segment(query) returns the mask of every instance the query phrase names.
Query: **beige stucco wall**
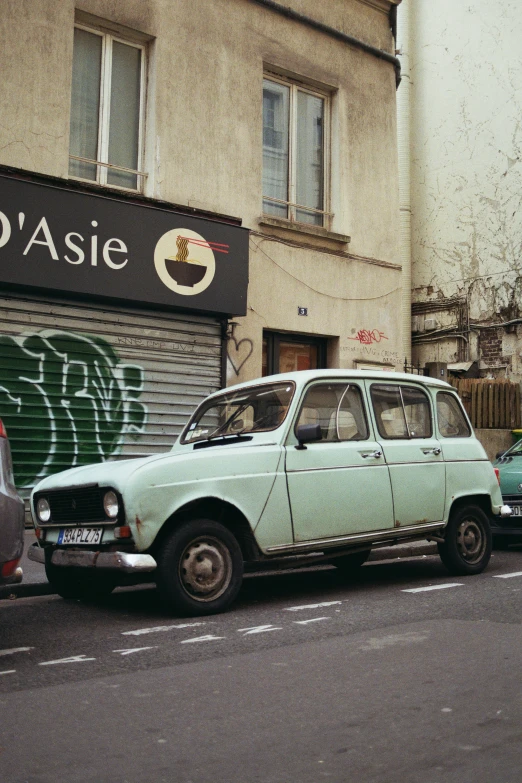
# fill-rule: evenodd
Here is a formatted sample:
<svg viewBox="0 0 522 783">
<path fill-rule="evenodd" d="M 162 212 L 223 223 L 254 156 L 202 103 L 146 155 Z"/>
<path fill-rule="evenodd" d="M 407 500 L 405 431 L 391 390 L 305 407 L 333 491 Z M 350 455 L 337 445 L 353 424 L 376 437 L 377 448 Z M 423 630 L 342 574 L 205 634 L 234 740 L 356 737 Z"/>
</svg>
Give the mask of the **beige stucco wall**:
<svg viewBox="0 0 522 783">
<path fill-rule="evenodd" d="M 330 337 L 329 362 L 347 368 L 359 360 L 398 366 L 401 362 L 400 285 L 395 104 L 395 73 L 392 65 L 311 28 L 289 20 L 247 0 L 149 0 L 81 0 L 81 11 L 136 30 L 150 38 L 146 153 L 145 166 L 149 173 L 145 195 L 238 217 L 252 230 L 248 314 L 237 321 L 230 345 L 229 382 L 261 374 L 261 343 L 263 327 Z M 70 91 L 75 4 L 70 0 L 5 0 L 0 17 L 2 85 L 0 103 L 0 164 L 67 178 Z M 321 84 L 332 92 L 332 232 L 352 237 L 349 246 L 336 239 L 261 226 L 262 126 L 262 82 L 264 65 Z M 387 0 L 284 0 L 296 10 L 393 54 Z M 308 317 L 298 317 L 297 306 L 308 307 Z"/>
<path fill-rule="evenodd" d="M 420 361 L 454 361 L 466 358 L 479 360 L 482 373 L 522 379 L 522 330 L 514 324 L 511 331 L 501 330 L 497 334 L 502 345 L 493 351 L 492 331 L 482 327 L 519 318 L 522 283 L 520 256 L 522 236 L 522 133 L 521 129 L 522 95 L 520 84 L 522 73 L 522 4 L 517 0 L 476 0 L 472 3 L 456 3 L 451 0 L 408 0 L 412 17 L 411 60 L 412 94 L 412 122 L 411 129 L 413 302 L 439 302 L 457 297 L 460 301 L 460 325 L 457 305 L 421 313 L 413 319 L 414 357 Z M 425 319 L 434 320 L 438 329 L 453 328 L 465 337 L 439 340 L 432 330 L 425 332 Z"/>
</svg>

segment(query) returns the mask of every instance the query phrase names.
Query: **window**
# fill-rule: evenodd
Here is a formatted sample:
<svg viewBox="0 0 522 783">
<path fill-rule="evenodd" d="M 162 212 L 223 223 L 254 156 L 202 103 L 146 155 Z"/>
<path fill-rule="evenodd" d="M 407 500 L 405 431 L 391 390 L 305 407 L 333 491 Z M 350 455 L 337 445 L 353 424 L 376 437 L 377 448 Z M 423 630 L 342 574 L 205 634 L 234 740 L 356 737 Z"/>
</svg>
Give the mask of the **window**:
<svg viewBox="0 0 522 783">
<path fill-rule="evenodd" d="M 263 210 L 264 214 L 299 222 L 323 226 L 328 215 L 325 203 L 325 178 L 326 174 L 325 157 L 325 127 L 329 104 L 328 97 L 288 82 L 266 77 L 263 82 Z"/>
<path fill-rule="evenodd" d="M 471 437 L 471 431 L 459 402 L 453 395 L 446 392 L 439 392 L 437 395 L 437 415 L 439 432 L 442 437 Z"/>
<path fill-rule="evenodd" d="M 139 171 L 142 157 L 145 54 L 143 45 L 120 40 L 117 36 L 76 25 L 74 32 L 74 43 L 70 129 L 70 148 L 69 173 L 71 177 L 130 190 L 142 190 L 144 174 Z"/>
<path fill-rule="evenodd" d="M 271 332 L 265 331 L 263 335 L 262 376 L 265 376 L 279 373 L 313 369 L 321 369 L 326 367 L 326 349 L 327 341 L 323 338 L 316 338 L 303 335 Z"/>
<path fill-rule="evenodd" d="M 371 385 L 371 395 L 378 428 L 381 437 L 389 439 L 429 438 L 432 434 L 430 408 L 428 399 L 423 392 L 412 387 L 405 387 L 382 385 Z"/>
<path fill-rule="evenodd" d="M 368 431 L 360 389 L 356 385 L 334 384 L 315 384 L 306 393 L 296 426 L 304 424 L 319 424 L 321 428 L 323 441 L 334 442 L 352 440 L 363 440 L 368 438 Z"/>
</svg>

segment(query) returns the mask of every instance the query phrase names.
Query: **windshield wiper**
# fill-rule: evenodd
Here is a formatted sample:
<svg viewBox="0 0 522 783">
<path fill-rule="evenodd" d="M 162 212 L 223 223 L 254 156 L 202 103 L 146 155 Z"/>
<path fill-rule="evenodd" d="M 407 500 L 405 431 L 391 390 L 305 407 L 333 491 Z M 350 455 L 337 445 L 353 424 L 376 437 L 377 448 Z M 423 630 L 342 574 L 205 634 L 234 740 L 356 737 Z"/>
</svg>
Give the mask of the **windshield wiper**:
<svg viewBox="0 0 522 783">
<path fill-rule="evenodd" d="M 218 426 L 205 440 L 209 441 L 214 439 L 217 437 L 225 437 L 229 435 L 233 435 L 236 436 L 241 434 L 245 431 L 246 427 L 238 432 L 234 432 L 224 433 L 223 431 L 247 408 L 250 403 L 248 402 L 243 404 L 238 410 L 231 414 L 223 424 Z"/>
</svg>

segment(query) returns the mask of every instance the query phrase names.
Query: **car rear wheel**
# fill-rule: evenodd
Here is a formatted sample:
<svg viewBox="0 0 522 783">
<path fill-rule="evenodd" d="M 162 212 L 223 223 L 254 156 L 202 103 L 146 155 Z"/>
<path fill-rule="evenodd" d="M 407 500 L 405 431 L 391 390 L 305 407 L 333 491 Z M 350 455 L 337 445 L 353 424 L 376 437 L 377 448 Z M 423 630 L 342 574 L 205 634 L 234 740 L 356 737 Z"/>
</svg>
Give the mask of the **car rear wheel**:
<svg viewBox="0 0 522 783">
<path fill-rule="evenodd" d="M 111 574 L 98 572 L 91 569 L 87 569 L 57 566 L 47 562 L 45 569 L 48 581 L 57 594 L 66 599 L 79 599 L 85 601 L 97 601 L 109 595 L 116 586 L 116 581 Z"/>
<path fill-rule="evenodd" d="M 212 520 L 199 519 L 189 521 L 176 528 L 168 535 L 158 556 L 157 585 L 162 599 L 179 614 L 191 616 L 207 615 L 222 612 L 230 605 L 237 595 L 241 586 L 243 573 L 243 556 L 239 545 L 235 537 L 225 526 Z"/>
<path fill-rule="evenodd" d="M 469 575 L 479 573 L 485 569 L 491 557 L 492 545 L 492 536 L 489 521 L 483 510 L 474 504 L 460 508 L 452 515 L 446 529 L 444 543 L 438 543 L 438 551 L 442 561 L 450 573 L 456 575 Z"/>
</svg>

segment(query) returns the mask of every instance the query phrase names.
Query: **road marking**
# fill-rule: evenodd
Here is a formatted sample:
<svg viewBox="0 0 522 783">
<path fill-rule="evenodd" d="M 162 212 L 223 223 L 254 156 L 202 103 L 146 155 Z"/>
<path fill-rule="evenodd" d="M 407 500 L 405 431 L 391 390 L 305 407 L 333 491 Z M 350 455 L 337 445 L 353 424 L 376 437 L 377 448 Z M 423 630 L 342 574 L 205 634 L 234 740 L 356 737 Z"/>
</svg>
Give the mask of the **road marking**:
<svg viewBox="0 0 522 783">
<path fill-rule="evenodd" d="M 137 636 L 147 634 L 160 632 L 164 632 L 177 629 L 182 629 L 205 625 L 205 623 L 199 622 L 192 623 L 160 626 L 144 628 L 126 632 L 122 632 L 122 635 L 133 635 Z"/>
<path fill-rule="evenodd" d="M 493 578 L 501 578 L 505 579 L 522 576 L 522 572 L 513 572 L 513 573 L 498 575 L 494 575 Z"/>
<path fill-rule="evenodd" d="M 315 609 L 337 605 L 341 605 L 342 601 L 337 600 L 335 601 L 325 602 L 313 604 L 296 606 L 292 607 L 286 607 L 285 610 L 288 611 L 297 611 L 304 610 Z"/>
<path fill-rule="evenodd" d="M 241 632 L 245 635 L 257 634 L 272 631 L 278 630 L 282 630 L 282 628 L 271 625 L 260 625 L 262 626 L 257 626 L 249 628 L 237 629 L 237 632 Z"/>
<path fill-rule="evenodd" d="M 188 643 L 205 642 L 203 641 L 220 640 L 227 638 L 225 637 L 221 637 L 213 635 L 207 635 L 203 636 L 190 639 L 184 640 L 181 643 L 183 644 Z"/>
<path fill-rule="evenodd" d="M 306 625 L 310 623 L 317 622 L 324 620 L 331 619 L 328 617 L 322 616 L 324 617 L 313 618 L 305 620 L 297 621 L 293 621 L 294 624 L 299 624 Z"/>
<path fill-rule="evenodd" d="M 119 653 L 123 656 L 132 654 L 137 652 L 144 651 L 152 649 L 155 649 L 159 646 L 149 646 L 137 648 L 129 648 L 125 649 L 113 650 L 114 653 Z"/>
<path fill-rule="evenodd" d="M 16 670 L 6 670 L 4 671 L 0 671 L 0 676 L 2 675 L 11 674 L 16 672 Z"/>
<path fill-rule="evenodd" d="M 83 655 L 76 656 L 71 656 L 66 658 L 49 661 L 39 663 L 40 666 L 53 665 L 71 663 L 77 662 L 92 661 L 96 660 L 96 658 L 90 657 Z"/>
<path fill-rule="evenodd" d="M 30 651 L 31 650 L 35 648 L 33 647 L 17 647 L 19 648 L 15 648 L 0 650 L 0 656 L 12 655 L 13 654 L 20 652 Z"/>
<path fill-rule="evenodd" d="M 447 583 L 445 584 L 435 585 L 426 587 L 407 589 L 402 590 L 402 592 L 416 593 L 420 592 L 437 590 L 455 587 L 458 586 L 464 586 L 463 583 Z"/>
</svg>

